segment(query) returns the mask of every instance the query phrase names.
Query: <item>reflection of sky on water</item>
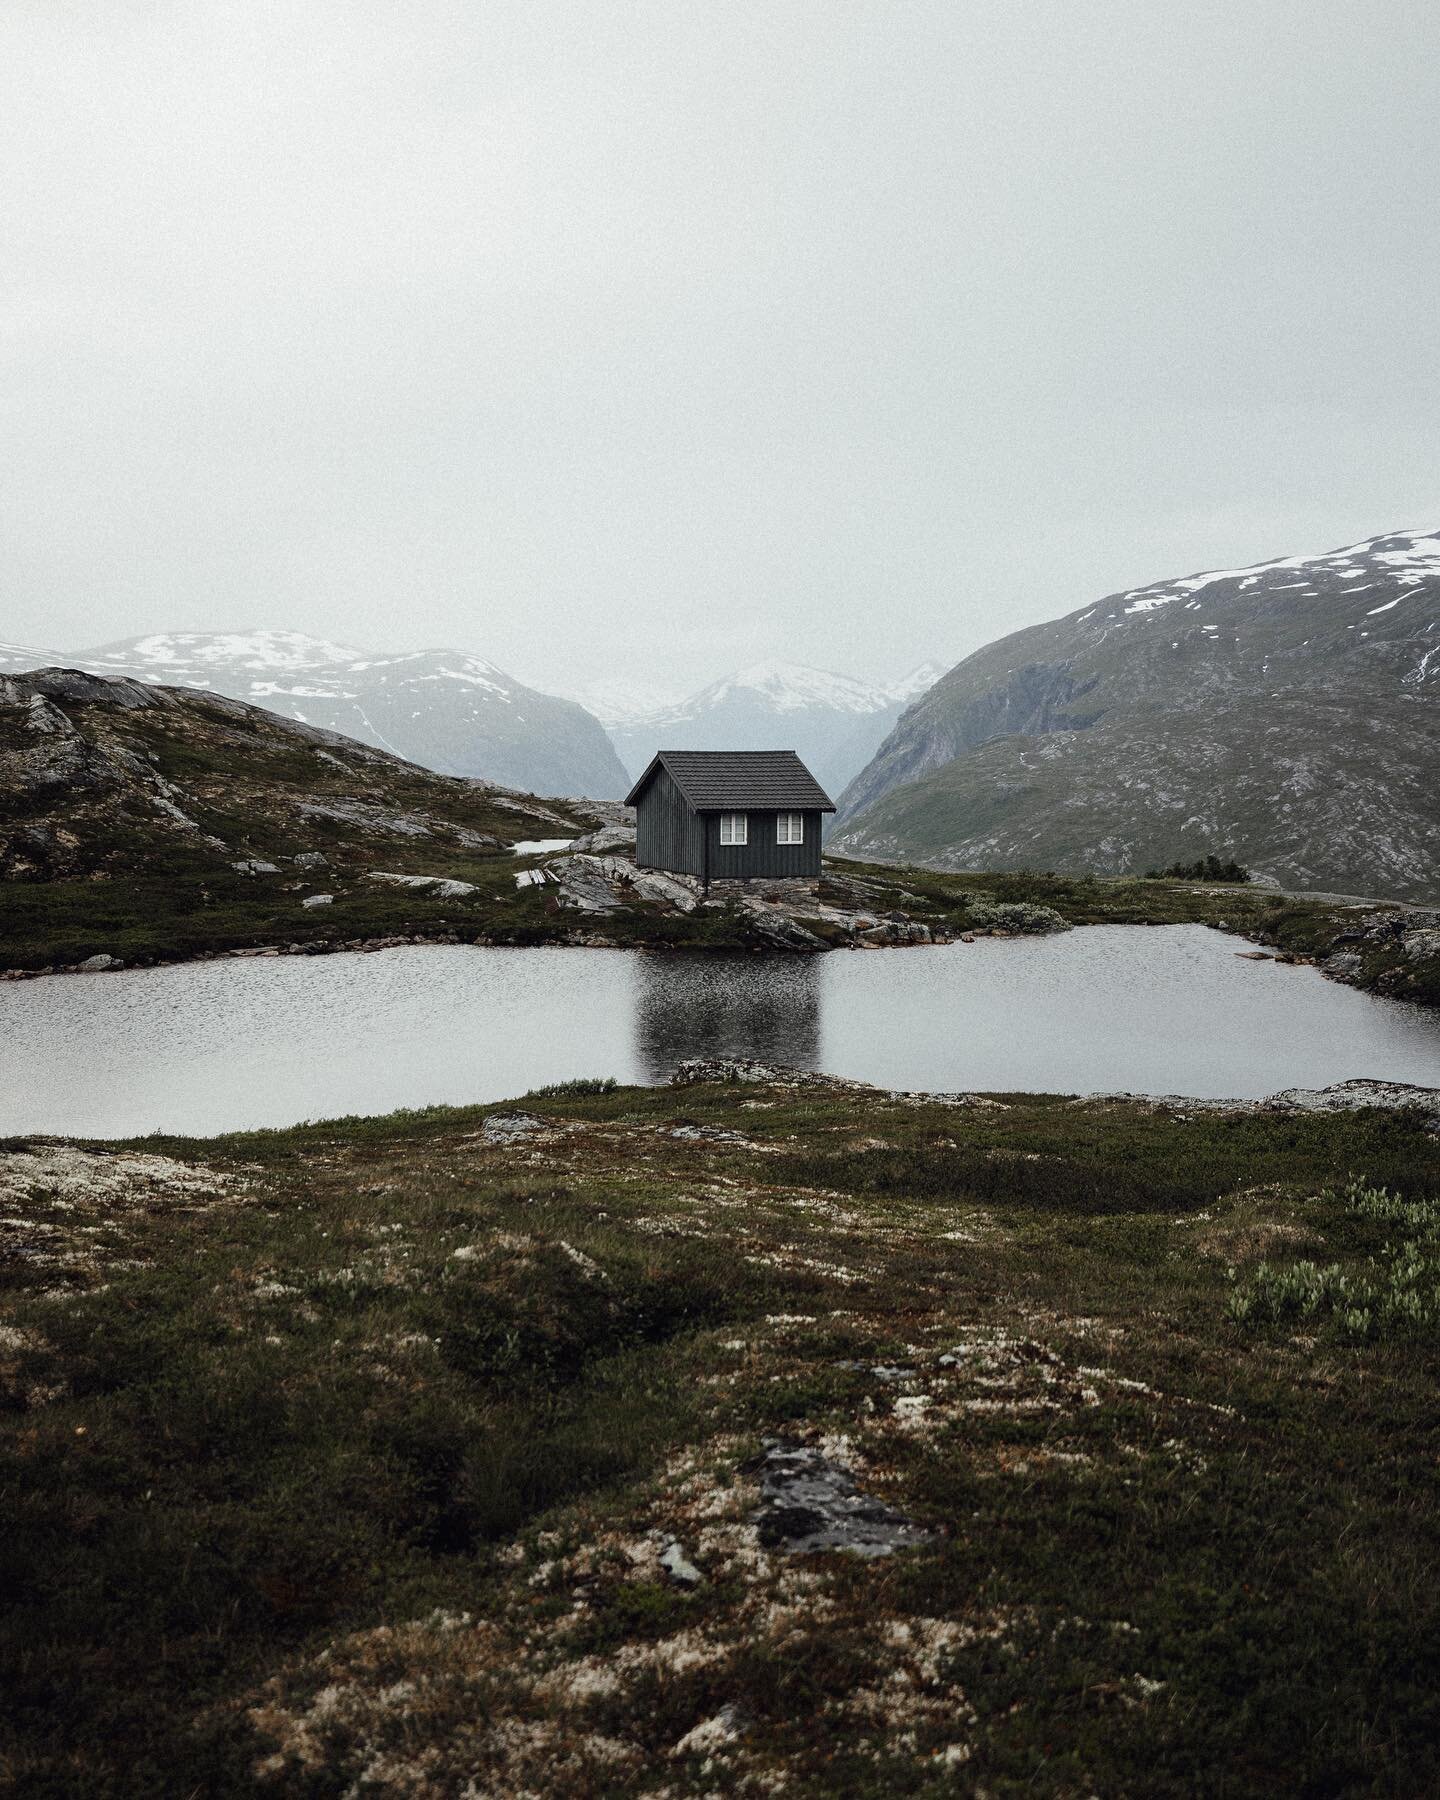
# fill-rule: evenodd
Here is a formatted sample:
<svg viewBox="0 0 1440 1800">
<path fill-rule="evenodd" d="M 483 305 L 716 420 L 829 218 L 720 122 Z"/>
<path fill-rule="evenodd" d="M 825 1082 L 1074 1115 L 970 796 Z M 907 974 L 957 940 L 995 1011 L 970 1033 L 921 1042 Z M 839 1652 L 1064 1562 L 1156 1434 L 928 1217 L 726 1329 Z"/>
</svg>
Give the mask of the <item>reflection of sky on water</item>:
<svg viewBox="0 0 1440 1800">
<path fill-rule="evenodd" d="M 0 985 L 0 1132 L 120 1136 L 162 1129 L 199 1134 L 430 1104 L 492 1101 L 579 1076 L 660 1082 L 686 1057 L 732 1055 L 813 1067 L 887 1086 L 939 1090 L 1168 1093 L 1246 1097 L 1365 1075 L 1440 1087 L 1440 1015 L 1329 983 L 1312 969 L 1244 960 L 1239 941 L 1198 926 L 1150 929 L 1101 927 L 1056 936 L 909 950 L 798 956 L 643 955 L 618 951 L 412 947 L 377 954 L 242 960 Z"/>
</svg>

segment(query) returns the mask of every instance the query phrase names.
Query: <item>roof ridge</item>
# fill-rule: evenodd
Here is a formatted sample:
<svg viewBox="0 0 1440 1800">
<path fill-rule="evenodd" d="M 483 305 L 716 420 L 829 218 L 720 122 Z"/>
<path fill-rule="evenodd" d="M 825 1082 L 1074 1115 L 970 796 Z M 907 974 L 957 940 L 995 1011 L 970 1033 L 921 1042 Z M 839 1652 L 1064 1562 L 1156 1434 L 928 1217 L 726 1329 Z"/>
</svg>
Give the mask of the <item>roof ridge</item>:
<svg viewBox="0 0 1440 1800">
<path fill-rule="evenodd" d="M 835 805 L 794 749 L 781 748 L 765 750 L 658 749 L 626 799 L 634 805 L 659 768 L 664 767 L 693 811 L 744 810 L 770 811 L 793 810 L 836 811 Z"/>
</svg>

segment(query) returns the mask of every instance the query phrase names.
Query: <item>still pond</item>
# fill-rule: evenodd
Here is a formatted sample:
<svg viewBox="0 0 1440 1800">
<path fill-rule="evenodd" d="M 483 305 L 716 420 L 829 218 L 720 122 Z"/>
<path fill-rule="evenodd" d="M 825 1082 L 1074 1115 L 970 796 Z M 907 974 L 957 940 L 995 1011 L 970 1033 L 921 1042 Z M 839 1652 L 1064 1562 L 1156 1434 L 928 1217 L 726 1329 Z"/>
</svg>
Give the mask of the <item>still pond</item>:
<svg viewBox="0 0 1440 1800">
<path fill-rule="evenodd" d="M 1440 1015 L 1356 992 L 1303 967 L 1245 960 L 1241 941 L 1196 925 L 1155 928 L 1094 927 L 1059 935 L 910 950 L 799 957 L 705 957 L 598 950 L 417 947 L 370 954 L 227 961 L 0 985 L 0 1135 L 31 1132 L 110 1137 L 161 1131 L 200 1134 L 433 1104 L 491 1101 L 577 1076 L 610 1075 L 623 1082 L 662 1082 L 683 1058 L 711 1055 L 750 1055 L 908 1089 L 1160 1093 L 1239 1098 L 1364 1076 L 1440 1086 Z"/>
</svg>

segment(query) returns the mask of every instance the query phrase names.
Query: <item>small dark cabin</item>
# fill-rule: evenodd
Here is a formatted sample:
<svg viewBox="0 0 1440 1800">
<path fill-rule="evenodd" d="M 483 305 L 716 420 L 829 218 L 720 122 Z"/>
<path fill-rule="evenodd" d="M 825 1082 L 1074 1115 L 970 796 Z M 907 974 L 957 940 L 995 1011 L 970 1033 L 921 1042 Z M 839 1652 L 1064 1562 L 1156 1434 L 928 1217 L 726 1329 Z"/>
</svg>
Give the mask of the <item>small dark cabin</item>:
<svg viewBox="0 0 1440 1800">
<path fill-rule="evenodd" d="M 626 799 L 637 811 L 636 863 L 640 867 L 688 873 L 705 881 L 819 876 L 821 863 L 821 815 L 837 808 L 794 751 L 680 751 L 659 751 Z"/>
</svg>

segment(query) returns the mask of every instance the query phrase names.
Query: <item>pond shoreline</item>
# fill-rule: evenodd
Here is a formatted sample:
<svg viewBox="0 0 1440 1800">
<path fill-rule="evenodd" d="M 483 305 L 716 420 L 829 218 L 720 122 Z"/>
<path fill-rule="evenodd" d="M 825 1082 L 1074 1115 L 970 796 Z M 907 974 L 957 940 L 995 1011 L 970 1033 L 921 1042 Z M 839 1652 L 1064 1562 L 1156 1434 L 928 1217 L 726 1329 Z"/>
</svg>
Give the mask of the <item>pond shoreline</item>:
<svg viewBox="0 0 1440 1800">
<path fill-rule="evenodd" d="M 768 887 L 745 895 L 672 892 L 680 885 L 605 856 L 571 855 L 551 861 L 547 883 L 515 890 L 511 874 L 470 863 L 455 875 L 488 880 L 463 896 L 338 881 L 333 902 L 298 913 L 289 891 L 262 880 L 238 883 L 244 908 L 228 911 L 166 881 L 152 893 L 109 884 L 8 890 L 25 901 L 0 952 L 0 983 L 66 974 L 435 945 L 469 944 L 486 948 L 629 948 L 674 954 L 807 957 L 838 948 L 924 948 L 991 937 L 1013 938 L 1095 924 L 1204 924 L 1254 946 L 1236 954 L 1312 966 L 1344 985 L 1429 1007 L 1440 1006 L 1440 909 L 1345 896 L 1287 895 L 1257 888 L 1152 879 L 1076 877 L 1034 872 L 957 874 L 839 862 L 827 863 L 819 889 L 807 896 Z"/>
<path fill-rule="evenodd" d="M 574 932 L 541 941 L 481 934 L 472 938 L 451 932 L 414 933 L 359 940 L 341 939 L 213 950 L 127 962 L 121 959 L 0 970 L 0 983 L 24 982 L 55 977 L 107 974 L 235 961 L 377 953 L 406 948 L 465 946 L 484 949 L 606 950 L 639 952 L 660 957 L 692 956 L 707 959 L 737 955 L 798 960 L 839 951 L 920 951 L 987 940 L 1011 940 L 1037 934 L 984 928 L 920 941 L 879 944 L 854 942 L 825 944 L 814 950 L 775 944 L 629 942 L 595 932 Z M 1329 980 L 1364 991 L 1374 991 L 1375 984 L 1361 972 L 1326 968 L 1327 955 L 1273 949 L 1260 931 L 1220 922 L 1211 926 L 1263 948 L 1235 953 L 1242 958 L 1316 968 Z M 1428 1009 L 1440 1003 L 1429 995 L 1400 993 L 1391 996 Z M 1127 928 L 1143 931 L 1162 927 L 1174 921 L 1152 919 L 1131 922 Z M 1081 929 L 1094 922 L 1084 921 L 1070 928 Z"/>
</svg>

